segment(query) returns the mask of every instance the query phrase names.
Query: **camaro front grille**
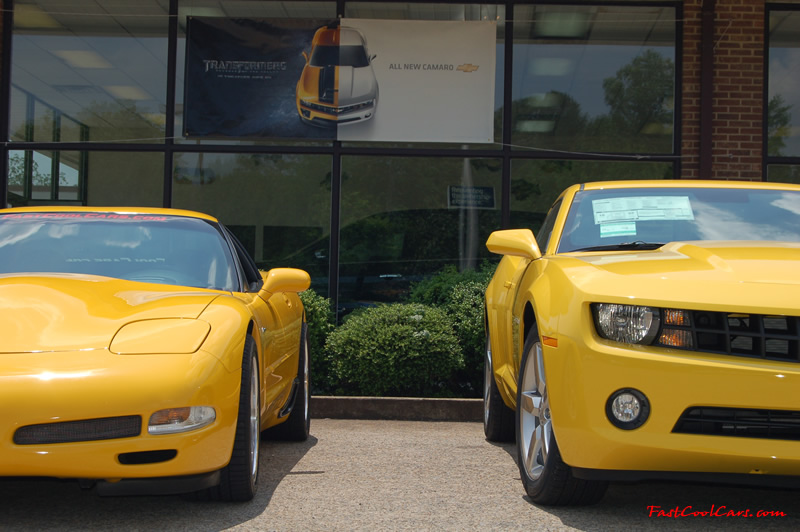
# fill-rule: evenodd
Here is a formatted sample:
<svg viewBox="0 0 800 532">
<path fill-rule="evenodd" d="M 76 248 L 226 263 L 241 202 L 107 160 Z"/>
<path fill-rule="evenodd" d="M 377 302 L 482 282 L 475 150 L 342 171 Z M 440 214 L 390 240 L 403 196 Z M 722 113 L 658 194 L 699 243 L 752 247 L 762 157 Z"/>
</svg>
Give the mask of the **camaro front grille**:
<svg viewBox="0 0 800 532">
<path fill-rule="evenodd" d="M 332 115 L 339 115 L 344 114 L 362 109 L 371 108 L 373 105 L 373 101 L 370 101 L 339 107 L 321 105 L 315 103 L 302 101 L 301 106 L 320 112 Z"/>
<path fill-rule="evenodd" d="M 691 349 L 695 351 L 718 353 L 738 356 L 757 357 L 785 361 L 800 362 L 800 317 L 700 311 L 690 311 L 690 324 L 682 326 L 669 325 L 670 329 L 686 331 L 691 334 L 693 340 Z"/>
<path fill-rule="evenodd" d="M 13 440 L 15 444 L 22 445 L 49 444 L 105 440 L 139 436 L 143 422 L 140 415 L 125 416 L 30 425 L 19 428 L 15 433 Z"/>
<path fill-rule="evenodd" d="M 684 412 L 673 429 L 674 433 L 771 439 L 800 441 L 800 411 L 703 407 L 691 407 Z"/>
</svg>

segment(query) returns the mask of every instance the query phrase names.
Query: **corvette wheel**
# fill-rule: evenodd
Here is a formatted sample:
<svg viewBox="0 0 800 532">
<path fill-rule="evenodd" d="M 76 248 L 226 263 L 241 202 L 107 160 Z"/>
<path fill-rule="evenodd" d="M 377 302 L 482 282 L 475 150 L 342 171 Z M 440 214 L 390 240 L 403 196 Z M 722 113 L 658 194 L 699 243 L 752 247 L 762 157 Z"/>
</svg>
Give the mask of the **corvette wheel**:
<svg viewBox="0 0 800 532">
<path fill-rule="evenodd" d="M 514 423 L 514 412 L 504 404 L 496 382 L 492 362 L 492 356 L 490 340 L 487 334 L 485 352 L 483 405 L 484 409 L 484 428 L 485 436 L 489 441 L 502 442 L 508 442 L 513 441 L 515 428 Z"/>
<path fill-rule="evenodd" d="M 260 415 L 260 380 L 254 339 L 248 336 L 246 340 L 243 358 L 239 408 L 233 449 L 230 462 L 221 472 L 221 483 L 211 490 L 211 498 L 226 501 L 250 501 L 256 494 L 259 463 Z"/>
<path fill-rule="evenodd" d="M 296 379 L 296 385 L 293 404 L 288 419 L 284 422 L 269 429 L 264 435 L 272 439 L 295 441 L 305 441 L 310 433 L 310 364 L 308 348 L 308 337 L 307 324 L 303 322 L 299 352 L 298 372 Z"/>
<path fill-rule="evenodd" d="M 553 429 L 541 342 L 535 324 L 525 342 L 518 383 L 516 424 L 518 465 L 524 488 L 533 502 L 545 505 L 584 505 L 596 503 L 604 496 L 608 482 L 590 481 L 575 478 L 570 467 L 561 458 Z"/>
</svg>

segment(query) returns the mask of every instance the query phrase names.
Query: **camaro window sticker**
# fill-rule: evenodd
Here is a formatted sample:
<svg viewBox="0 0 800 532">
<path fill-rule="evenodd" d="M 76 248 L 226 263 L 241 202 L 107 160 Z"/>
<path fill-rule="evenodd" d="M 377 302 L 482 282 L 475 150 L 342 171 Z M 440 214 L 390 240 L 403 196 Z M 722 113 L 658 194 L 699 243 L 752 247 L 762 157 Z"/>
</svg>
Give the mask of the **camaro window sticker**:
<svg viewBox="0 0 800 532">
<path fill-rule="evenodd" d="M 693 220 L 694 216 L 688 196 L 639 196 L 635 197 L 606 198 L 593 200 L 592 205 L 595 224 L 601 224 L 658 220 Z"/>
<path fill-rule="evenodd" d="M 600 225 L 600 238 L 619 236 L 637 235 L 636 226 L 636 222 L 630 223 L 606 223 Z"/>
</svg>

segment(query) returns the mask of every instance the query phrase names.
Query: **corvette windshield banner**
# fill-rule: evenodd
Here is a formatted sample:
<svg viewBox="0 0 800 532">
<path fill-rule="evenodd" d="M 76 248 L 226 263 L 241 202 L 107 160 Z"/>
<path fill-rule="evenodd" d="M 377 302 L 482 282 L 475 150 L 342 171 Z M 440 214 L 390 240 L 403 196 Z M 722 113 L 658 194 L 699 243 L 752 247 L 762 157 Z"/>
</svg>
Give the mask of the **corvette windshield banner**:
<svg viewBox="0 0 800 532">
<path fill-rule="evenodd" d="M 189 17 L 187 27 L 186 64 L 183 135 L 188 138 L 324 138 L 353 141 L 493 143 L 495 99 L 496 25 L 492 22 L 411 21 L 356 19 L 325 20 L 307 19 L 241 19 Z"/>
</svg>

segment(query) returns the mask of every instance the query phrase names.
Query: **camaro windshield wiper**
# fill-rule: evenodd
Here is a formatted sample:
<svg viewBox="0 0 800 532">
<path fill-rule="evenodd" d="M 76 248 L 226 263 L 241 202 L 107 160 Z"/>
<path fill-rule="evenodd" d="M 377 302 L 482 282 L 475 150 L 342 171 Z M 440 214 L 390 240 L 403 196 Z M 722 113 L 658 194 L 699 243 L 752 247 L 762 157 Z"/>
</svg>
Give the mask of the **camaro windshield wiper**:
<svg viewBox="0 0 800 532">
<path fill-rule="evenodd" d="M 657 249 L 665 245 L 664 243 L 637 241 L 633 241 L 624 243 L 587 247 L 570 250 L 571 252 L 588 251 L 605 251 L 628 250 L 652 250 Z"/>
</svg>

